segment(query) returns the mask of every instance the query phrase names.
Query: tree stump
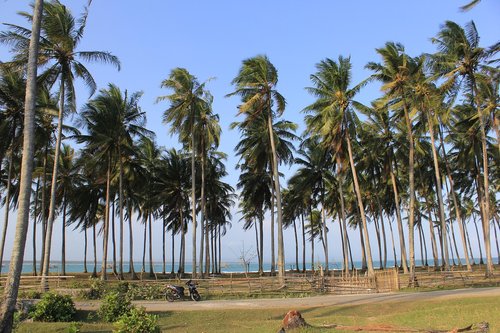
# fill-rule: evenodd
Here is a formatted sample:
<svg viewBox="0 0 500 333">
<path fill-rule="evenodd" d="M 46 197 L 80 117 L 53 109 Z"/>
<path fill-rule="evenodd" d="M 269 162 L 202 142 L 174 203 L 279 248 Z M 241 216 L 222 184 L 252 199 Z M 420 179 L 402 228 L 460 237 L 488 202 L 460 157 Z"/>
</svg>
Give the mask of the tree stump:
<svg viewBox="0 0 500 333">
<path fill-rule="evenodd" d="M 291 311 L 288 311 L 283 320 L 281 329 L 278 333 L 283 333 L 289 330 L 298 328 L 308 326 L 308 325 L 302 317 L 302 316 L 299 311 L 293 310 L 289 310 Z"/>
</svg>

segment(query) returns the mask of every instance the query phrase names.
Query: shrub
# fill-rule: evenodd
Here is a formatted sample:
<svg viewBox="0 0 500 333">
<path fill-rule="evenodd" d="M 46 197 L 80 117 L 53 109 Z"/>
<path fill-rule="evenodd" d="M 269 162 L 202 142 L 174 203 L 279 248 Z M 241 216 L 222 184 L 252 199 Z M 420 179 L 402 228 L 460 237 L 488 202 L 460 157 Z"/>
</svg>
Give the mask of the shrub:
<svg viewBox="0 0 500 333">
<path fill-rule="evenodd" d="M 114 323 L 115 329 L 113 332 L 118 333 L 159 333 L 160 329 L 157 323 L 157 316 L 151 314 L 147 314 L 144 308 L 137 308 L 133 307 L 126 313 L 121 316 L 118 321 Z"/>
<path fill-rule="evenodd" d="M 76 310 L 73 302 L 70 296 L 66 295 L 62 295 L 51 293 L 45 293 L 40 301 L 34 306 L 32 312 L 31 310 L 30 315 L 35 321 L 55 322 L 62 321 L 64 322 L 73 320 L 76 313 Z"/>
<path fill-rule="evenodd" d="M 84 290 L 80 293 L 80 297 L 84 299 L 92 300 L 101 299 L 103 296 L 105 292 L 105 288 L 104 281 L 103 281 L 99 279 L 91 278 L 90 282 L 90 286 L 88 290 Z"/>
<path fill-rule="evenodd" d="M 164 287 L 161 285 L 154 284 L 136 285 L 132 284 L 128 286 L 127 295 L 130 299 L 135 300 L 146 300 L 163 299 L 165 292 Z"/>
<path fill-rule="evenodd" d="M 23 299 L 40 299 L 42 295 L 43 294 L 39 291 L 35 290 L 28 290 L 24 291 L 20 291 L 18 297 L 18 298 Z"/>
<path fill-rule="evenodd" d="M 123 294 L 116 292 L 111 292 L 105 296 L 99 309 L 97 314 L 101 320 L 108 322 L 114 322 L 117 318 L 126 313 L 133 307 L 129 299 Z"/>
</svg>

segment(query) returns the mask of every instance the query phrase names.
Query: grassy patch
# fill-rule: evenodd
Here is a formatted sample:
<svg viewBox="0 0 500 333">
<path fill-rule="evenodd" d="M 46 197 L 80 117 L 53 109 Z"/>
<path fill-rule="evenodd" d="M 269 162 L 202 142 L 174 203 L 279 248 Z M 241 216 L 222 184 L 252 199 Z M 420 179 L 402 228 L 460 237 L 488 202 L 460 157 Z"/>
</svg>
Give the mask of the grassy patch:
<svg viewBox="0 0 500 333">
<path fill-rule="evenodd" d="M 334 306 L 307 308 L 299 308 L 303 316 L 308 323 L 318 327 L 324 324 L 361 325 L 389 324 L 402 327 L 410 327 L 424 329 L 449 329 L 466 326 L 470 324 L 485 321 L 490 322 L 491 332 L 500 332 L 500 299 L 496 297 L 479 297 L 448 300 L 430 301 L 420 301 L 411 303 L 393 302 L 384 302 L 379 304 Z M 242 333 L 249 332 L 275 333 L 279 329 L 282 318 L 287 311 L 294 308 L 292 299 L 288 309 L 271 308 L 263 310 L 237 310 L 213 311 L 209 310 L 197 311 L 156 313 L 159 317 L 159 324 L 163 332 L 223 332 L 227 333 L 234 332 Z M 22 323 L 17 332 L 67 332 L 70 323 Z M 80 312 L 77 320 L 83 322 L 80 332 L 111 332 L 113 328 L 111 324 L 99 323 L 88 319 L 88 313 Z M 309 328 L 298 332 L 304 333 L 331 332 L 343 332 L 338 330 L 315 328 Z"/>
</svg>

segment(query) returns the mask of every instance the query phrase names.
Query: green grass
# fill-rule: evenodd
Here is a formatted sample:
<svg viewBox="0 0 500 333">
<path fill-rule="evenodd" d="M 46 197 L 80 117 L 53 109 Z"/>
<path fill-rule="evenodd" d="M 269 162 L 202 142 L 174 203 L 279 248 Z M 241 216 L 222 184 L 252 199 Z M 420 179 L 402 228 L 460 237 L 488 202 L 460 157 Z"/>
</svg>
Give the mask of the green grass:
<svg viewBox="0 0 500 333">
<path fill-rule="evenodd" d="M 361 325 L 388 324 L 398 326 L 425 329 L 451 329 L 457 327 L 464 327 L 477 322 L 486 321 L 490 323 L 491 332 L 500 332 L 500 298 L 494 297 L 483 297 L 481 298 L 467 298 L 439 301 L 420 301 L 409 304 L 397 302 L 386 302 L 378 304 L 333 306 L 310 308 L 298 308 L 307 322 L 312 325 L 319 326 L 326 324 Z M 227 333 L 234 332 L 242 333 L 249 332 L 275 333 L 279 329 L 282 318 L 287 311 L 295 308 L 292 301 L 287 309 L 272 308 L 263 310 L 237 310 L 215 311 L 207 310 L 199 311 L 158 313 L 160 326 L 164 332 L 223 332 Z M 45 333 L 50 332 L 67 332 L 70 323 L 22 323 L 17 332 Z M 112 325 L 93 322 L 87 319 L 89 314 L 80 312 L 78 320 L 84 323 L 80 332 L 112 332 Z M 327 332 L 343 332 L 338 330 L 315 328 L 310 328 L 299 331 L 308 333 Z"/>
</svg>

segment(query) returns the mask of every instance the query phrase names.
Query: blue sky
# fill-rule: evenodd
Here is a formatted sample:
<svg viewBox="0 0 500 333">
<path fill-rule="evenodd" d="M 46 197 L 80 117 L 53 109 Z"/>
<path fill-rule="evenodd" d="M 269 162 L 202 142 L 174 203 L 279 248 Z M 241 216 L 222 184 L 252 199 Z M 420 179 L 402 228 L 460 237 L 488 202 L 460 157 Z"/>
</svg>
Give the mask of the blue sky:
<svg viewBox="0 0 500 333">
<path fill-rule="evenodd" d="M 177 1 L 146 0 L 142 1 L 116 0 L 94 0 L 91 6 L 85 35 L 79 50 L 106 50 L 118 56 L 122 64 L 121 72 L 105 65 L 88 65 L 101 89 L 111 82 L 128 91 L 144 91 L 140 106 L 147 112 L 148 127 L 157 133 L 157 143 L 168 148 L 177 144 L 177 138 L 169 136 L 167 127 L 161 122 L 162 113 L 167 107 L 166 102 L 155 104 L 156 97 L 169 93 L 159 87 L 173 67 L 185 67 L 201 81 L 215 77 L 207 86 L 214 96 L 214 111 L 219 114 L 223 131 L 220 149 L 229 154 L 227 182 L 235 185 L 238 175 L 233 166 L 237 161 L 232 152 L 240 134 L 229 129 L 229 124 L 235 120 L 238 97 L 224 98 L 227 93 L 232 92 L 231 81 L 237 73 L 243 59 L 265 53 L 279 71 L 278 90 L 288 99 L 284 118 L 299 123 L 299 136 L 304 128 L 300 111 L 313 100 L 303 88 L 310 85 L 309 75 L 313 73 L 315 64 L 326 57 L 351 56 L 353 67 L 353 84 L 363 80 L 371 74 L 363 68 L 368 61 L 379 61 L 375 49 L 388 41 L 402 42 L 410 55 L 436 51 L 430 40 L 447 19 L 463 25 L 471 19 L 475 21 L 483 46 L 489 46 L 498 40 L 500 29 L 500 0 L 484 0 L 470 12 L 462 13 L 458 8 L 468 1 L 434 0 L 406 1 L 402 0 L 358 1 L 275 1 L 265 0 L 243 1 L 233 0 L 195 1 L 191 0 Z M 28 1 L 0 0 L 0 21 L 26 25 L 16 12 L 20 10 L 29 10 Z M 253 234 L 245 235 L 234 220 L 227 244 L 234 250 L 228 252 L 228 259 L 238 256 L 242 241 L 253 246 Z M 380 95 L 377 84 L 363 88 L 358 99 L 367 103 Z M 85 1 L 63 1 L 76 15 L 82 11 Z M 331 257 L 340 258 L 342 249 L 332 234 Z M 0 61 L 7 61 L 10 57 L 6 45 L 0 45 Z M 87 91 L 83 88 L 78 90 L 80 106 L 88 97 Z M 287 252 L 292 260 L 293 236 L 290 231 Z M 70 250 L 68 257 L 78 259 L 79 253 Z M 322 257 L 318 247 L 316 252 Z"/>
</svg>

